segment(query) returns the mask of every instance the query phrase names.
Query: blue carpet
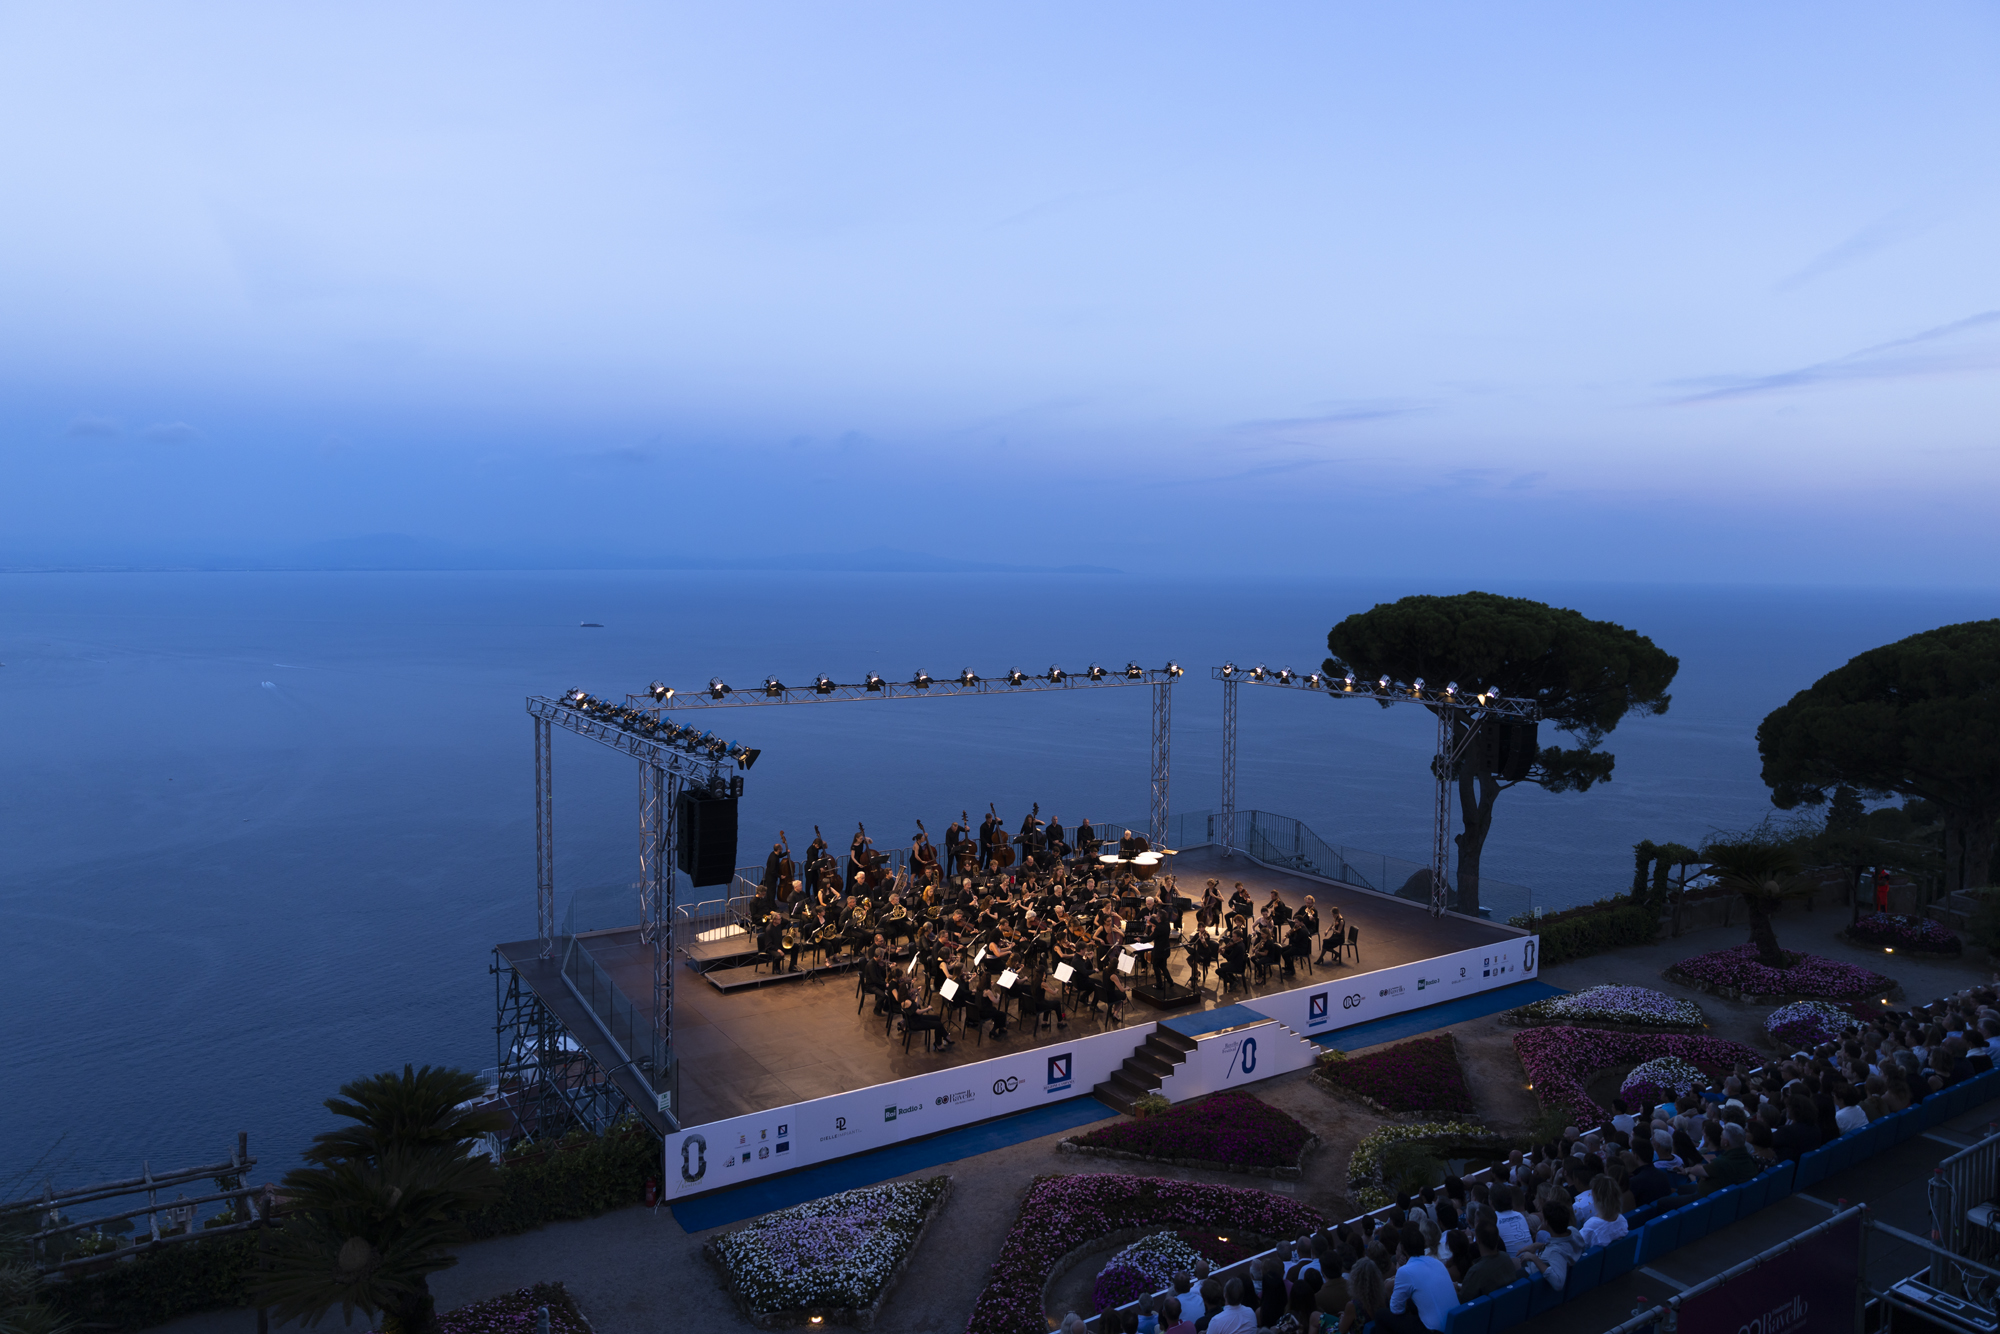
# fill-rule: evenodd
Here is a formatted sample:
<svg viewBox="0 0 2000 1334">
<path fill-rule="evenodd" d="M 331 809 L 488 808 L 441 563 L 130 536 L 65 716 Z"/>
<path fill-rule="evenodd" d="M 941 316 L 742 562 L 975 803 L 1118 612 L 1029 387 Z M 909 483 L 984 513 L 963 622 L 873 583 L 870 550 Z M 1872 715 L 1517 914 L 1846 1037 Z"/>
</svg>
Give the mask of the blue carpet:
<svg viewBox="0 0 2000 1334">
<path fill-rule="evenodd" d="M 1189 1037 L 1197 1037 L 1226 1028 L 1262 1022 L 1268 1017 L 1246 1004 L 1234 1004 L 1204 1011 L 1196 1011 L 1173 1016 L 1161 1021 L 1161 1025 Z"/>
<path fill-rule="evenodd" d="M 1528 980 L 1490 991 L 1320 1035 L 1314 1035 L 1312 1041 L 1346 1051 L 1351 1051 L 1425 1033 L 1527 1004 L 1536 1000 L 1565 993 L 1564 989 L 1536 980 Z"/>
<path fill-rule="evenodd" d="M 1094 1097 L 1084 1096 L 903 1144 L 896 1145 L 673 1204 L 670 1209 L 679 1226 L 689 1233 L 717 1227 L 847 1190 L 862 1187 L 1120 1115 Z"/>
</svg>

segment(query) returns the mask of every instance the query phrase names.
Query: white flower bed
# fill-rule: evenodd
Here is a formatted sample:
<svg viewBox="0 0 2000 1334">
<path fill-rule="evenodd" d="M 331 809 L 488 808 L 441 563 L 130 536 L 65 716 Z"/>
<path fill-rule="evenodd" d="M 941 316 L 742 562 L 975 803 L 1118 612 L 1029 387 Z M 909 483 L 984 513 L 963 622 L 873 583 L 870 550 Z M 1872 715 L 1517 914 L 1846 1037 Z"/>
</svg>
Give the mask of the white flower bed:
<svg viewBox="0 0 2000 1334">
<path fill-rule="evenodd" d="M 1631 1104 L 1649 1105 L 1707 1088 L 1711 1082 L 1698 1066 L 1680 1057 L 1666 1056 L 1646 1061 L 1635 1067 L 1626 1077 L 1621 1086 L 1621 1094 Z"/>
<path fill-rule="evenodd" d="M 874 1304 L 907 1255 L 924 1221 L 945 1191 L 949 1178 L 938 1177 L 848 1191 L 762 1216 L 745 1227 L 711 1240 L 709 1250 L 754 1313 L 766 1314 L 807 1309 L 861 1310 Z"/>
<path fill-rule="evenodd" d="M 1603 985 L 1534 1002 L 1513 1012 L 1518 1023 L 1622 1024 L 1694 1030 L 1704 1027 L 1706 1017 L 1696 1004 L 1652 989 L 1633 986 Z"/>
<path fill-rule="evenodd" d="M 1853 1015 L 1843 1007 L 1826 1001 L 1806 1000 L 1780 1006 L 1767 1017 L 1764 1024 L 1767 1033 L 1779 1042 L 1795 1048 L 1809 1048 L 1837 1040 L 1855 1021 Z"/>
<path fill-rule="evenodd" d="M 1174 1272 L 1191 1270 L 1202 1255 L 1193 1246 L 1170 1230 L 1138 1239 L 1120 1251 L 1103 1268 L 1107 1270 L 1121 1265 L 1135 1269 L 1146 1276 L 1157 1290 L 1169 1286 Z"/>
</svg>

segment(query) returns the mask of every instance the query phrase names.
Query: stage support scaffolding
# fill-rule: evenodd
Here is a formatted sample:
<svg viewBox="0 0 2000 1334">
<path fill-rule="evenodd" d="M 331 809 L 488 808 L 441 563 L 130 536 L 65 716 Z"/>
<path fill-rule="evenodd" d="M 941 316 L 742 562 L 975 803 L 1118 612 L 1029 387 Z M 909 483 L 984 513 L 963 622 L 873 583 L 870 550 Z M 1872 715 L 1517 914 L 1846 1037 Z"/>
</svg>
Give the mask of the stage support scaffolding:
<svg viewBox="0 0 2000 1334">
<path fill-rule="evenodd" d="M 1442 689 L 1428 688 L 1422 678 L 1408 685 L 1384 678 L 1372 683 L 1314 673 L 1301 675 L 1286 668 L 1274 671 L 1262 665 L 1246 669 L 1231 663 L 1212 669 L 1212 677 L 1223 685 L 1223 787 L 1221 795 L 1221 836 L 1225 852 L 1236 851 L 1237 687 L 1242 682 L 1325 694 L 1337 698 L 1371 699 L 1380 705 L 1418 703 L 1434 712 L 1438 725 L 1437 751 L 1432 763 L 1436 783 L 1429 893 L 1433 915 L 1445 913 L 1451 888 L 1450 869 L 1451 792 L 1465 755 L 1491 722 L 1503 719 L 1524 723 L 1537 722 L 1542 715 L 1534 701 L 1507 698 L 1497 690 L 1462 691 L 1454 681 Z"/>
<path fill-rule="evenodd" d="M 1171 694 L 1172 678 L 1166 678 L 1153 684 L 1151 798 L 1149 841 L 1153 848 L 1165 848 L 1168 818 L 1171 736 Z"/>
</svg>

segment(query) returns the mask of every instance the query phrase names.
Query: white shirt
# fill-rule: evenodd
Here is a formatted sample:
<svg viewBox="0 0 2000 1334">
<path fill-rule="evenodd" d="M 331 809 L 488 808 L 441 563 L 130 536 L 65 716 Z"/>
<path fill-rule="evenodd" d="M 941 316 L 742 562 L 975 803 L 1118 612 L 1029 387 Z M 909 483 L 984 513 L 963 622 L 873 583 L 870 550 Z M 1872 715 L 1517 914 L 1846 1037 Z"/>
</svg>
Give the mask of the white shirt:
<svg viewBox="0 0 2000 1334">
<path fill-rule="evenodd" d="M 1622 1215 L 1615 1220 L 1606 1220 L 1594 1213 L 1575 1233 L 1581 1243 L 1588 1249 L 1608 1245 L 1628 1234 L 1629 1226 Z"/>
<path fill-rule="evenodd" d="M 1835 1121 L 1842 1134 L 1863 1128 L 1868 1124 L 1868 1117 L 1865 1109 L 1859 1104 L 1842 1107 L 1836 1111 Z"/>
<path fill-rule="evenodd" d="M 1634 1126 L 1634 1117 L 1628 1113 L 1621 1113 L 1612 1118 L 1613 1127 L 1620 1132 L 1630 1136 Z"/>
<path fill-rule="evenodd" d="M 1533 1238 L 1523 1214 L 1516 1210 L 1496 1213 L 1495 1223 L 1503 1244 L 1504 1254 L 1513 1255 L 1532 1243 Z"/>
<path fill-rule="evenodd" d="M 1208 1334 L 1254 1334 L 1258 1326 L 1255 1312 L 1252 1308 L 1241 1305 L 1226 1305 L 1209 1321 Z M 1183 1320 L 1187 1316 L 1184 1309 Z"/>
<path fill-rule="evenodd" d="M 1397 1270 L 1389 1304 L 1390 1313 L 1402 1313 L 1411 1301 L 1415 1301 L 1419 1320 L 1427 1329 L 1443 1331 L 1449 1311 L 1458 1305 L 1456 1289 L 1443 1263 L 1434 1257 L 1425 1255 L 1408 1260 Z M 1215 1324 L 1211 1321 L 1210 1334 L 1214 1334 Z"/>
<path fill-rule="evenodd" d="M 1197 1323 L 1205 1313 L 1205 1306 L 1200 1291 L 1200 1286 L 1198 1282 L 1191 1287 L 1189 1292 L 1176 1294 L 1181 1304 L 1182 1320 L 1192 1324 Z"/>
</svg>

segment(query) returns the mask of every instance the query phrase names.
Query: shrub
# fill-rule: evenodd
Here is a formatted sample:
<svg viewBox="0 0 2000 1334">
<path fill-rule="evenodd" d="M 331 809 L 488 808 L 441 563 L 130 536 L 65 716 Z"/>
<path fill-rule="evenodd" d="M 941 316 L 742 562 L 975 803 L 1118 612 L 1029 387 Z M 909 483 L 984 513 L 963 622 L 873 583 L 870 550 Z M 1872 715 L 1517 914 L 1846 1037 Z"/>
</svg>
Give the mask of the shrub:
<svg viewBox="0 0 2000 1334">
<path fill-rule="evenodd" d="M 1714 1037 L 1673 1034 L 1649 1034 L 1566 1027 L 1529 1028 L 1513 1038 L 1514 1049 L 1542 1106 L 1568 1114 L 1571 1124 L 1587 1127 L 1601 1123 L 1610 1115 L 1589 1096 L 1585 1086 L 1594 1072 L 1629 1061 L 1639 1062 L 1662 1056 L 1679 1057 L 1715 1077 L 1739 1062 L 1751 1067 L 1763 1063 L 1758 1052 L 1742 1044 Z"/>
<path fill-rule="evenodd" d="M 254 1232 L 181 1243 L 116 1264 L 104 1271 L 44 1285 L 42 1299 L 62 1314 L 84 1324 L 128 1330 L 162 1324 L 191 1313 L 246 1306 L 245 1285 L 256 1259 Z"/>
<path fill-rule="evenodd" d="M 950 1178 L 941 1176 L 848 1191 L 765 1215 L 708 1243 L 709 1255 L 729 1274 L 733 1288 L 756 1315 L 820 1308 L 861 1310 L 874 1304 L 915 1241 L 923 1225 L 944 1195 Z"/>
<path fill-rule="evenodd" d="M 1697 1031 L 1706 1026 L 1704 1016 L 1698 1005 L 1651 989 L 1632 986 L 1600 985 L 1562 996 L 1549 997 L 1511 1011 L 1507 1017 L 1521 1026 L 1556 1023 L 1625 1025 Z"/>
<path fill-rule="evenodd" d="M 1699 1067 L 1677 1056 L 1662 1056 L 1643 1062 L 1628 1073 L 1621 1085 L 1620 1093 L 1630 1107 L 1647 1107 L 1673 1100 L 1708 1086 L 1708 1077 Z"/>
<path fill-rule="evenodd" d="M 1164 1160 L 1196 1160 L 1254 1167 L 1295 1166 L 1312 1133 L 1292 1117 L 1245 1092 L 1219 1093 L 1140 1120 L 1116 1123 L 1074 1138 L 1077 1145 L 1119 1151 Z"/>
<path fill-rule="evenodd" d="M 535 1284 L 511 1293 L 461 1306 L 438 1317 L 438 1334 L 522 1334 L 535 1328 L 539 1307 L 548 1307 L 550 1334 L 589 1334 L 592 1329 L 561 1282 Z"/>
<path fill-rule="evenodd" d="M 1093 1286 L 1093 1303 L 1096 1311 L 1102 1314 L 1134 1300 L 1156 1287 L 1146 1275 L 1132 1265 L 1113 1263 L 1100 1272 Z"/>
<path fill-rule="evenodd" d="M 1614 949 L 1651 943 L 1659 930 L 1659 917 L 1655 910 L 1622 899 L 1604 901 L 1563 914 L 1535 919 L 1530 916 L 1513 919 L 1515 924 L 1534 930 L 1540 939 L 1541 966 L 1545 968 Z"/>
<path fill-rule="evenodd" d="M 1408 1041 L 1361 1057 L 1319 1062 L 1317 1075 L 1328 1083 L 1370 1099 L 1392 1112 L 1418 1111 L 1452 1113 L 1471 1112 L 1474 1103 L 1457 1060 L 1452 1035 L 1445 1033 Z"/>
<path fill-rule="evenodd" d="M 1788 1004 L 1775 1009 L 1764 1022 L 1765 1031 L 1779 1042 L 1795 1049 L 1809 1049 L 1834 1040 L 1857 1021 L 1846 1008 L 1824 1001 L 1808 1000 Z"/>
<path fill-rule="evenodd" d="M 1349 1193 L 1362 1210 L 1374 1209 L 1391 1202 L 1393 1197 L 1386 1178 L 1385 1163 L 1395 1146 L 1411 1141 L 1444 1136 L 1475 1136 L 1489 1133 L 1485 1127 L 1475 1123 L 1453 1121 L 1384 1126 L 1364 1136 L 1357 1144 L 1349 1160 Z M 1403 1158 L 1398 1165 L 1407 1166 L 1408 1160 Z"/>
<path fill-rule="evenodd" d="M 642 1201 L 645 1182 L 661 1173 L 661 1141 L 640 1122 L 629 1121 L 600 1136 L 578 1130 L 556 1141 L 529 1145 L 507 1155 L 499 1173 L 500 1198 L 465 1219 L 469 1238 L 479 1239 L 525 1232 L 552 1221 L 587 1218 Z"/>
</svg>

